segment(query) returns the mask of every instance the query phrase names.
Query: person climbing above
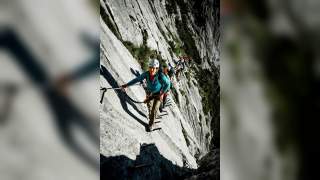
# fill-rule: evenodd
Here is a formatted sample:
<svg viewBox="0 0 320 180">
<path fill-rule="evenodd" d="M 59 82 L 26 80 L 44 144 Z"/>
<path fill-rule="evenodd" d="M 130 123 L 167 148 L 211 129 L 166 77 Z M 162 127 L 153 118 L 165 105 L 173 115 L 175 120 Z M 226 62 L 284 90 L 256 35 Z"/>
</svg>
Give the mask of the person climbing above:
<svg viewBox="0 0 320 180">
<path fill-rule="evenodd" d="M 159 68 L 160 64 L 158 60 L 156 59 L 151 59 L 149 63 L 149 70 L 141 74 L 141 75 L 125 84 L 121 86 L 123 90 L 129 86 L 133 85 L 138 82 L 143 80 L 146 79 L 147 87 L 147 97 L 144 102 L 147 103 L 149 114 L 149 123 L 148 130 L 151 131 L 154 124 L 154 121 L 157 115 L 157 111 L 159 108 L 162 99 L 164 94 L 165 93 L 169 90 L 170 86 L 170 81 L 163 73 L 159 72 Z"/>
<path fill-rule="evenodd" d="M 178 58 L 174 58 L 173 61 L 176 67 L 177 65 L 178 67 L 178 64 L 180 60 Z"/>
<path fill-rule="evenodd" d="M 185 61 L 184 56 L 180 56 L 179 59 L 180 59 L 178 63 L 181 70 L 184 70 L 186 65 L 186 59 Z"/>
<path fill-rule="evenodd" d="M 187 56 L 187 66 L 190 67 L 193 65 L 193 62 L 191 57 L 189 56 Z"/>
<path fill-rule="evenodd" d="M 181 60 L 178 61 L 176 66 L 175 69 L 177 79 L 179 82 L 180 76 L 184 71 L 186 66 L 186 62 L 184 58 L 184 56 L 179 56 L 179 59 Z"/>
<path fill-rule="evenodd" d="M 170 62 L 168 68 L 168 73 L 171 83 L 173 80 L 173 78 L 175 74 L 175 72 L 174 68 L 171 64 Z"/>
</svg>

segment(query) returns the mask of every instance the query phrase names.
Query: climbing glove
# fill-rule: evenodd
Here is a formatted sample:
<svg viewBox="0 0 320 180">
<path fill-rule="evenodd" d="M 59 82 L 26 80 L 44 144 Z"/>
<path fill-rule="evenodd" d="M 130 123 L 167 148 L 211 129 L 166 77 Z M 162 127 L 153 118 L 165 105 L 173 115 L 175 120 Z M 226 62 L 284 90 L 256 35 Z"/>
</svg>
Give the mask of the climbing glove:
<svg viewBox="0 0 320 180">
<path fill-rule="evenodd" d="M 126 84 L 122 85 L 121 86 L 121 90 L 124 91 L 126 90 L 124 89 L 128 87 L 128 85 Z"/>
</svg>

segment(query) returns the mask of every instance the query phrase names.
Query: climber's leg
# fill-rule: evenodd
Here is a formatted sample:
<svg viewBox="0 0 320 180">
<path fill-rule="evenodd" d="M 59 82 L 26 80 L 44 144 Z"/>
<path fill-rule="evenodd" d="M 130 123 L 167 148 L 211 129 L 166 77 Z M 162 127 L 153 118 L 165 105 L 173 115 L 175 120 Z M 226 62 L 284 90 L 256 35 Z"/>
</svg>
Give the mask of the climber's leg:
<svg viewBox="0 0 320 180">
<path fill-rule="evenodd" d="M 165 105 L 167 100 L 168 92 L 164 94 L 163 97 L 163 109 Z"/>
<path fill-rule="evenodd" d="M 165 107 L 167 97 L 167 93 L 164 93 L 162 103 L 161 101 L 159 111 L 162 112 L 163 112 L 163 110 Z"/>
<path fill-rule="evenodd" d="M 147 103 L 148 110 L 148 114 L 149 120 L 150 120 L 151 115 L 150 117 L 151 114 L 153 102 L 155 100 L 151 99 L 153 100 L 149 100 Z"/>
<path fill-rule="evenodd" d="M 150 116 L 149 125 L 151 128 L 154 123 L 155 118 L 156 119 L 158 109 L 159 109 L 161 103 L 160 99 L 156 98 L 153 100 L 153 101 L 151 113 Z"/>
</svg>

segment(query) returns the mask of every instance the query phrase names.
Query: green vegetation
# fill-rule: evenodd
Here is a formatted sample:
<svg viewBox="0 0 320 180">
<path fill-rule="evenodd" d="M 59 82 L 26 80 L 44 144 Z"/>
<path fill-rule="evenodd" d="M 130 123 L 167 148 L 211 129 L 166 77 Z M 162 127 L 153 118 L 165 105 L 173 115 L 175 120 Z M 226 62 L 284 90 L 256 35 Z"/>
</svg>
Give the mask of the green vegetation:
<svg viewBox="0 0 320 180">
<path fill-rule="evenodd" d="M 191 57 L 196 64 L 200 65 L 201 63 L 200 53 L 197 49 L 195 39 L 193 38 L 193 34 L 192 30 L 188 27 L 188 19 L 189 13 L 199 13 L 195 16 L 197 23 L 195 23 L 199 26 L 205 25 L 205 18 L 201 12 L 202 10 L 201 2 L 197 2 L 193 4 L 196 12 L 191 12 L 189 5 L 182 0 L 174 0 L 166 2 L 166 9 L 169 14 L 177 14 L 176 10 L 178 5 L 180 8 L 182 18 L 180 19 L 176 16 L 175 22 L 179 37 L 183 43 L 181 43 L 177 38 L 173 37 L 173 41 L 167 41 L 170 47 L 171 53 L 175 53 L 177 56 L 182 55 L 187 55 Z M 218 117 L 219 103 L 219 74 L 218 69 L 214 69 L 214 73 L 208 70 L 195 69 L 196 79 L 198 81 L 193 84 L 198 84 L 201 97 L 202 97 L 202 103 L 204 112 L 207 116 L 210 112 L 214 116 Z M 186 71 L 185 75 L 188 80 L 189 87 L 191 84 L 191 71 Z M 180 90 L 181 94 L 185 96 L 185 92 Z"/>
<path fill-rule="evenodd" d="M 202 100 L 203 109 L 205 114 L 209 114 L 210 111 L 212 116 L 213 115 L 217 115 L 218 112 L 219 114 L 219 98 L 220 94 L 219 93 L 220 89 L 219 84 L 219 73 L 217 67 L 216 69 L 215 67 L 214 72 L 212 72 L 206 69 L 204 70 L 197 70 L 196 77 L 198 81 L 199 85 L 199 89 Z"/>
<path fill-rule="evenodd" d="M 166 62 L 159 53 L 155 50 L 150 49 L 147 45 L 148 34 L 146 30 L 144 30 L 142 31 L 143 39 L 143 44 L 139 46 L 135 46 L 132 42 L 128 41 L 123 41 L 124 46 L 128 49 L 134 58 L 137 59 L 137 60 L 141 66 L 141 68 L 145 71 L 149 70 L 148 69 L 148 63 L 150 58 L 157 58 L 160 62 L 161 65 L 165 63 L 167 63 Z"/>
<path fill-rule="evenodd" d="M 201 60 L 200 55 L 195 44 L 195 41 L 192 35 L 193 34 L 187 24 L 187 15 L 182 15 L 182 21 L 177 18 L 176 19 L 176 25 L 180 39 L 184 42 L 184 45 L 182 46 L 188 56 L 192 57 L 192 58 L 197 64 L 201 64 Z"/>
<path fill-rule="evenodd" d="M 179 89 L 180 92 L 182 96 L 185 96 L 186 95 L 185 91 L 184 91 L 181 89 Z"/>
<path fill-rule="evenodd" d="M 169 34 L 170 32 L 174 41 L 168 41 L 166 37 L 166 39 L 173 53 L 174 53 L 178 56 L 182 55 L 181 54 L 190 56 L 197 64 L 201 64 L 200 54 L 199 53 L 195 44 L 195 41 L 192 35 L 193 34 L 189 27 L 188 26 L 187 17 L 188 19 L 188 13 L 190 12 L 190 8 L 187 3 L 184 2 L 184 0 L 167 0 L 166 3 L 166 9 L 168 13 L 168 14 L 172 15 L 173 14 L 178 14 L 177 10 L 177 6 L 181 7 L 180 8 L 180 12 L 182 16 L 182 20 L 181 21 L 177 15 L 175 19 L 175 20 L 177 31 L 178 29 L 178 34 L 183 44 L 179 42 L 178 38 L 174 37 L 170 31 L 169 30 Z M 200 3 L 196 3 L 198 7 L 198 5 Z"/>
<path fill-rule="evenodd" d="M 196 25 L 199 27 L 205 26 L 206 18 L 202 11 L 204 7 L 202 5 L 202 1 L 192 3 L 192 8 L 190 6 L 191 4 L 185 3 L 184 0 L 167 0 L 166 3 L 166 9 L 169 15 L 178 14 L 177 9 L 178 5 L 180 10 L 181 15 L 181 19 L 177 16 L 175 17 L 175 21 L 178 35 L 179 39 L 174 37 L 170 34 L 173 40 L 167 41 L 170 47 L 169 51 L 172 57 L 174 52 L 178 56 L 185 55 L 190 56 L 195 64 L 193 64 L 193 68 L 189 71 L 184 73 L 188 81 L 188 85 L 190 86 L 192 81 L 193 83 L 198 85 L 200 94 L 202 98 L 202 103 L 204 114 L 206 115 L 211 114 L 212 119 L 205 118 L 207 125 L 211 122 L 211 127 L 219 126 L 219 120 L 220 116 L 219 113 L 220 109 L 219 102 L 220 97 L 219 74 L 219 69 L 212 64 L 213 70 L 204 70 L 199 67 L 202 61 L 200 57 L 201 57 L 196 45 L 196 41 L 193 36 L 194 34 L 191 28 L 190 28 L 188 19 L 190 14 L 194 16 Z M 238 52 L 237 47 L 232 46 L 234 47 L 230 47 L 235 54 Z M 192 79 L 192 74 L 195 74 L 195 80 Z M 184 95 L 186 94 L 180 90 L 181 94 Z M 214 133 L 216 135 L 218 131 L 216 129 Z M 207 141 L 210 135 L 206 135 Z M 202 126 L 201 122 L 199 122 L 199 126 Z M 198 118 L 202 119 L 201 114 Z M 212 126 L 213 123 L 216 126 Z"/>
<path fill-rule="evenodd" d="M 182 45 L 181 44 L 178 40 L 175 40 L 175 42 L 173 41 L 168 41 L 168 43 L 170 47 L 171 52 L 175 53 L 176 56 L 178 56 L 186 54 L 184 50 Z"/>
<path fill-rule="evenodd" d="M 186 36 L 191 35 L 189 28 L 186 25 L 187 22 L 186 17 L 187 17 L 189 12 L 190 12 L 190 9 L 187 3 L 184 2 L 184 0 L 166 0 L 166 5 L 165 3 L 166 10 L 170 16 L 171 15 L 178 15 L 178 10 L 177 6 L 181 7 L 179 9 L 182 16 L 182 24 L 180 21 L 178 17 L 178 16 L 175 17 L 176 19 L 176 28 L 177 27 L 179 36 L 181 40 L 188 43 L 185 47 L 180 44 L 178 38 L 173 35 L 170 30 L 168 30 L 174 41 L 168 41 L 168 39 L 161 28 L 159 28 L 161 32 L 164 36 L 166 40 L 169 44 L 172 51 L 178 56 L 182 54 L 184 55 L 186 51 L 191 50 L 192 47 L 190 39 L 193 36 L 188 37 Z M 193 57 L 197 57 L 194 54 L 196 53 L 191 53 L 193 54 L 188 54 Z M 181 25 L 179 26 L 177 26 L 177 25 Z"/>
<path fill-rule="evenodd" d="M 143 70 L 148 70 L 148 63 L 150 58 L 157 58 L 160 62 L 162 64 L 166 62 L 156 50 L 152 50 L 147 46 L 148 34 L 146 30 L 144 28 L 142 31 L 143 41 L 142 45 L 138 46 L 134 45 L 132 42 L 128 41 L 123 41 L 120 34 L 116 24 L 113 23 L 112 18 L 105 11 L 102 6 L 100 6 L 100 10 L 101 16 L 104 21 L 109 28 L 113 33 L 124 45 L 130 52 L 135 59 L 137 59 Z M 136 21 L 136 19 L 130 15 L 131 20 Z"/>
<path fill-rule="evenodd" d="M 148 63 L 150 55 L 154 52 L 150 49 L 150 48 L 144 45 L 136 46 L 131 42 L 129 41 L 124 41 L 123 43 L 130 52 L 135 59 L 137 59 L 143 70 L 147 70 L 148 68 Z"/>
</svg>

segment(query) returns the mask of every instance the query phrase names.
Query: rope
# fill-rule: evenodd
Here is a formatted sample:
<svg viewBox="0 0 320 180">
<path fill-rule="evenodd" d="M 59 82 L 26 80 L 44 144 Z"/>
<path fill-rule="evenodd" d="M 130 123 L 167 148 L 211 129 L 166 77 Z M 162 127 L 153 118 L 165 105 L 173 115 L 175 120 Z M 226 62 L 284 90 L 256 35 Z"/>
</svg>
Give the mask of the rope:
<svg viewBox="0 0 320 180">
<path fill-rule="evenodd" d="M 115 90 L 122 89 L 121 87 L 115 88 L 108 88 L 104 87 L 99 89 L 103 91 L 102 94 L 102 96 L 100 100 L 100 104 L 102 104 L 104 97 L 104 96 L 108 89 L 109 90 Z M 132 102 L 140 104 L 138 103 L 144 103 L 144 101 L 138 101 L 133 99 L 126 93 L 124 93 L 126 98 L 127 98 Z M 135 84 L 138 85 L 140 84 Z"/>
</svg>

